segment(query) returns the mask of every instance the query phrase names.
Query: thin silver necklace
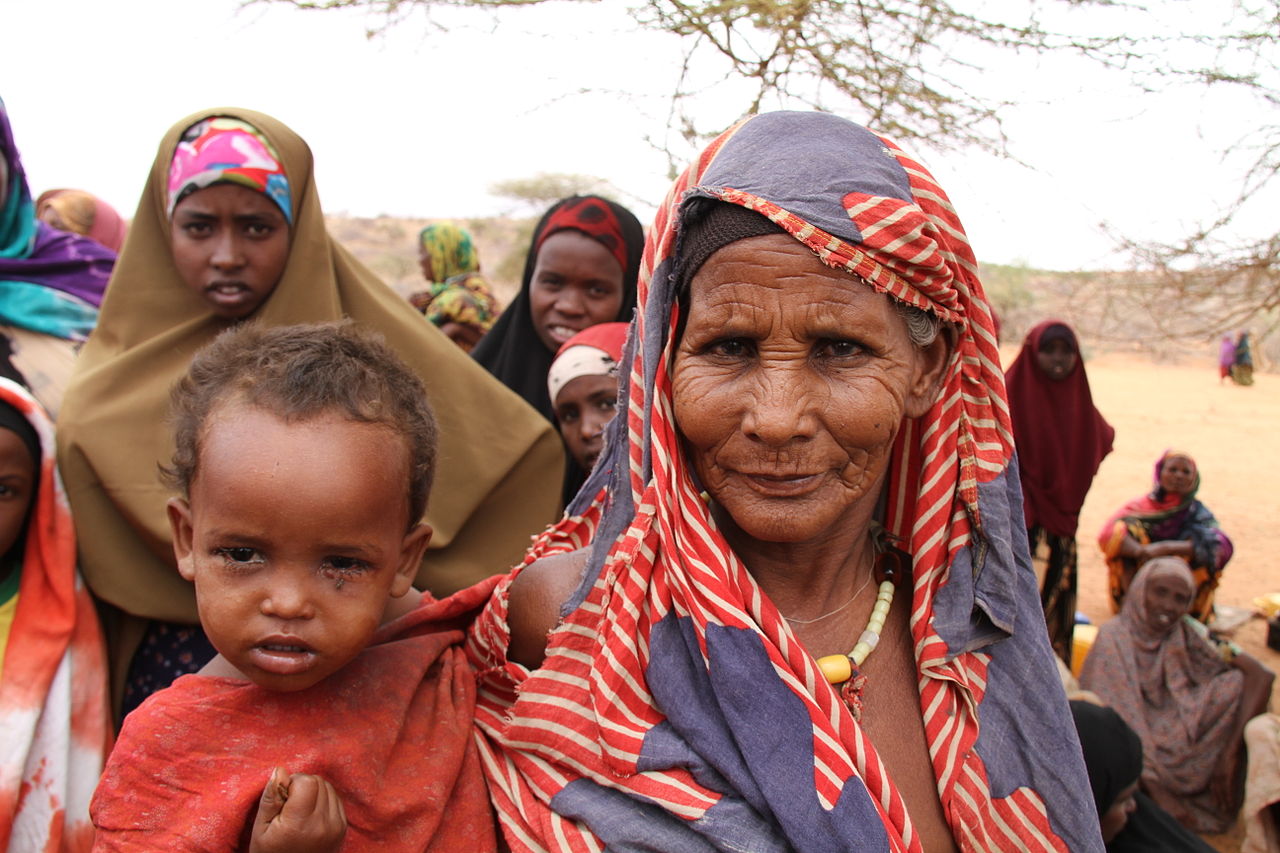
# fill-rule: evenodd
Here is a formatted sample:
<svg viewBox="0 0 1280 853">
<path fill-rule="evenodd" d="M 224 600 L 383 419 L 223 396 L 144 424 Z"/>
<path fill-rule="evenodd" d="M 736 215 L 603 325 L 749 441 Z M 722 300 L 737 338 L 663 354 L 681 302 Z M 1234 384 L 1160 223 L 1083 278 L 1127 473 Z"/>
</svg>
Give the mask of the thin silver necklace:
<svg viewBox="0 0 1280 853">
<path fill-rule="evenodd" d="M 823 615 L 810 619 L 797 619 L 790 617 L 784 615 L 784 619 L 788 622 L 794 625 L 803 625 L 812 624 L 823 620 L 848 608 L 866 587 L 869 583 L 873 573 L 869 573 L 867 577 L 862 584 L 845 603 Z"/>
</svg>

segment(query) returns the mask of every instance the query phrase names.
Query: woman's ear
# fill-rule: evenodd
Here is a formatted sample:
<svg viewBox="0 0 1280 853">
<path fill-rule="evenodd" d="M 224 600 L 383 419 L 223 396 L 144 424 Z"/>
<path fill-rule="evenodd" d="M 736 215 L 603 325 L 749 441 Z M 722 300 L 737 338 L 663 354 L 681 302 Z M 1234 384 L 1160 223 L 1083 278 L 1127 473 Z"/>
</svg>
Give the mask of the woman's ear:
<svg viewBox="0 0 1280 853">
<path fill-rule="evenodd" d="M 398 598 L 406 594 L 412 586 L 420 567 L 423 556 L 433 533 L 432 527 L 425 523 L 418 523 L 411 528 L 404 538 L 399 561 L 390 591 L 391 596 Z"/>
<path fill-rule="evenodd" d="M 916 363 L 911 384 L 906 399 L 905 413 L 907 417 L 919 417 L 925 414 L 936 401 L 949 367 L 955 347 L 956 328 L 949 323 L 942 323 L 933 341 L 925 346 L 916 348 Z"/>
<path fill-rule="evenodd" d="M 179 573 L 186 581 L 193 582 L 195 573 L 193 555 L 193 526 L 190 505 L 184 498 L 170 498 L 166 505 L 168 518 L 171 527 L 173 546 Z"/>
</svg>

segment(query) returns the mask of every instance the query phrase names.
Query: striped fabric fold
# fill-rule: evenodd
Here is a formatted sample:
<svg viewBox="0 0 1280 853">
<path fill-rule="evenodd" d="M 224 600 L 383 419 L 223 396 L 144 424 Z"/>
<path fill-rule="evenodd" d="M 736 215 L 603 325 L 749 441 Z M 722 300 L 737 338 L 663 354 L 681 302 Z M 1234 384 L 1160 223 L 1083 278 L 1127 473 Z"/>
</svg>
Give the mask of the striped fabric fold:
<svg viewBox="0 0 1280 853">
<path fill-rule="evenodd" d="M 609 429 L 604 457 L 563 521 L 536 540 L 525 562 L 591 545 L 586 576 L 549 639 L 545 664 L 533 672 L 507 660 L 507 611 L 508 577 L 469 635 L 468 653 L 481 672 L 477 720 L 493 800 L 509 844 L 516 851 L 924 851 L 901 795 L 869 738 L 717 528 L 684 459 L 673 409 L 670 369 L 679 314 L 672 274 L 683 207 L 693 198 L 715 198 L 760 212 L 813 251 L 825 264 L 954 325 L 960 336 L 938 401 L 924 417 L 902 424 L 890 462 L 884 524 L 914 556 L 911 622 L 925 730 L 944 814 L 962 851 L 1102 851 L 1088 785 L 1044 631 L 1025 546 L 1007 535 L 1022 511 L 993 321 L 962 226 L 945 195 L 922 166 L 891 143 L 841 119 L 820 113 L 774 113 L 748 118 L 715 140 L 673 185 L 650 230 L 641 266 L 639 310 L 624 359 L 632 365 L 620 391 L 628 407 Z M 1042 755 L 1027 746 L 1044 739 Z"/>
</svg>

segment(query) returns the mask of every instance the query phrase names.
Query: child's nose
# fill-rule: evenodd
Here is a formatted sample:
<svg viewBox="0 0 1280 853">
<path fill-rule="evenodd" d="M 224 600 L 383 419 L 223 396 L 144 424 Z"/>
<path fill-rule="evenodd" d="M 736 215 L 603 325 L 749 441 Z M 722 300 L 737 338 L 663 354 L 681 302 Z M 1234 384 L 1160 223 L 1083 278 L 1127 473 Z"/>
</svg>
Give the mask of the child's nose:
<svg viewBox="0 0 1280 853">
<path fill-rule="evenodd" d="M 314 609 L 309 598 L 302 589 L 292 586 L 282 586 L 271 589 L 266 597 L 262 600 L 261 609 L 263 614 L 284 620 L 309 619 L 314 616 Z"/>
</svg>

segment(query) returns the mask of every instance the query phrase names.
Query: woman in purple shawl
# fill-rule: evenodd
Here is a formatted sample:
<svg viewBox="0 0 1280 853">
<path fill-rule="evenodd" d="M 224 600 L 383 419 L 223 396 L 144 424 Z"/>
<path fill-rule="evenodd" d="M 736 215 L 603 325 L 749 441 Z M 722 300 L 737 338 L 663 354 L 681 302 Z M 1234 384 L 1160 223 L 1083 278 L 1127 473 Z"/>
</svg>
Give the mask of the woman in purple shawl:
<svg viewBox="0 0 1280 853">
<path fill-rule="evenodd" d="M 87 238 L 55 229 L 35 219 L 34 205 L 3 101 L 0 101 L 0 359 L 9 361 L 11 375 L 17 373 L 51 413 L 55 415 L 74 356 L 74 343 L 84 340 L 95 325 L 99 307 L 115 261 L 116 253 Z"/>
</svg>

